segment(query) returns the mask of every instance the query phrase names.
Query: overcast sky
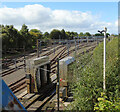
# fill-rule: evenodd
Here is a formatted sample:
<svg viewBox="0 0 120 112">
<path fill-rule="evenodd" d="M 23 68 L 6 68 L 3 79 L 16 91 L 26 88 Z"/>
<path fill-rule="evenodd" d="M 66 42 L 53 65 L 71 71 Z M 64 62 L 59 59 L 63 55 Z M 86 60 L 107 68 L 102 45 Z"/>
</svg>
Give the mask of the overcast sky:
<svg viewBox="0 0 120 112">
<path fill-rule="evenodd" d="M 98 31 L 96 30 L 101 30 L 105 27 L 109 28 L 108 29 L 108 32 L 111 33 L 117 34 L 118 32 L 118 3 L 116 2 L 69 2 L 45 2 L 43 3 L 39 2 L 33 3 L 35 2 L 20 2 L 22 3 L 16 2 L 4 2 L 1 4 L 0 11 L 0 17 L 2 17 L 1 25 L 2 24 L 7 24 L 9 25 L 13 24 L 19 31 L 21 28 L 22 24 L 26 24 L 27 25 L 29 29 L 31 29 L 35 28 L 41 30 L 42 32 L 46 32 L 46 31 L 50 32 L 53 29 L 57 29 L 62 30 L 60 29 L 65 29 L 65 31 L 75 31 L 79 33 L 80 32 L 86 32 L 95 33 Z"/>
</svg>

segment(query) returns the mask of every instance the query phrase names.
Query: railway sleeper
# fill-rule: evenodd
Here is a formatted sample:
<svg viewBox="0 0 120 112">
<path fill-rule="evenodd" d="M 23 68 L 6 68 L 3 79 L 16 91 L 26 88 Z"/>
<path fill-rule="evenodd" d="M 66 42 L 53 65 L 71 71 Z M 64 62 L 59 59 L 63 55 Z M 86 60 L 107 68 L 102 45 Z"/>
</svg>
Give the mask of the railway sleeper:
<svg viewBox="0 0 120 112">
<path fill-rule="evenodd" d="M 29 94 L 28 93 L 26 97 L 26 94 L 23 99 L 22 98 L 21 102 L 26 109 L 28 108 L 34 103 L 39 100 L 41 100 L 42 101 L 48 94 L 49 93 L 53 91 L 55 89 L 56 85 L 57 84 L 50 84 L 52 85 L 48 85 L 46 88 L 45 87 L 43 91 L 42 89 L 40 94 L 35 93 Z"/>
<path fill-rule="evenodd" d="M 13 91 L 14 94 L 27 87 L 27 85 L 25 84 L 21 86 Z"/>
<path fill-rule="evenodd" d="M 18 83 L 12 87 L 10 88 L 13 92 L 14 91 L 21 86 L 27 83 L 25 82 L 27 81 L 23 80 L 22 81 Z"/>
</svg>

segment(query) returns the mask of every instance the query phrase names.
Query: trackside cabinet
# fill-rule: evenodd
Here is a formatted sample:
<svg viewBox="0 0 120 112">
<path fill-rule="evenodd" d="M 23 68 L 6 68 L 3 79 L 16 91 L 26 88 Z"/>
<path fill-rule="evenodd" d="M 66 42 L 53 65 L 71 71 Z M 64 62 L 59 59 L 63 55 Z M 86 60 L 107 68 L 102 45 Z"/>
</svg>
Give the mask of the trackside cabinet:
<svg viewBox="0 0 120 112">
<path fill-rule="evenodd" d="M 60 96 L 63 97 L 63 98 L 68 96 L 68 90 L 69 82 L 72 77 L 72 75 L 69 71 L 69 66 L 75 61 L 74 57 L 68 56 L 68 57 L 61 59 L 59 63 L 59 68 L 60 72 L 59 70 L 60 74 Z"/>
<path fill-rule="evenodd" d="M 27 70 L 26 75 L 27 91 L 29 93 L 40 93 L 41 89 L 43 88 L 51 82 L 50 77 L 50 64 L 49 57 L 47 56 L 42 56 L 44 57 L 34 58 L 36 59 L 27 60 Z"/>
</svg>

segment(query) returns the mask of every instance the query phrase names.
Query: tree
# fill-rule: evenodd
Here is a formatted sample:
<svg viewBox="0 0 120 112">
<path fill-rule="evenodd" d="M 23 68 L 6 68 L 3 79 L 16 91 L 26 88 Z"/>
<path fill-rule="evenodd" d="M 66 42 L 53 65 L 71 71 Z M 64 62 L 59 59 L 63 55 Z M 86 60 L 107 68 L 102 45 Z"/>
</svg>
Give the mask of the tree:
<svg viewBox="0 0 120 112">
<path fill-rule="evenodd" d="M 84 36 L 83 32 L 80 32 L 79 37 L 80 37 Z"/>
<path fill-rule="evenodd" d="M 96 33 L 95 36 L 104 36 L 104 33 L 100 34 L 102 33 Z M 110 36 L 110 34 L 108 33 L 106 33 L 106 37 Z"/>
<path fill-rule="evenodd" d="M 61 38 L 61 32 L 59 30 L 55 29 L 53 29 L 50 34 L 49 37 L 52 39 L 59 39 L 60 36 Z"/>
<path fill-rule="evenodd" d="M 61 32 L 61 38 L 63 39 L 67 39 L 67 37 L 64 29 L 62 29 Z"/>
<path fill-rule="evenodd" d="M 15 26 L 11 25 L 2 26 L 4 25 L 2 25 L 1 27 L 2 31 L 1 29 L 2 37 L 2 44 L 3 42 L 2 46 L 4 50 L 8 50 L 10 48 L 17 48 L 18 46 L 18 40 L 17 42 L 19 35 L 18 30 L 13 27 Z"/>
<path fill-rule="evenodd" d="M 36 46 L 36 43 L 37 39 L 42 39 L 43 36 L 41 31 L 37 29 L 32 29 L 29 31 L 32 41 L 32 46 Z"/>
<path fill-rule="evenodd" d="M 41 31 L 37 29 L 32 29 L 31 28 L 30 33 L 35 35 L 37 38 L 38 39 L 42 39 L 43 35 Z"/>
<path fill-rule="evenodd" d="M 66 31 L 66 35 L 67 39 L 71 39 L 71 33 L 68 31 Z"/>
<path fill-rule="evenodd" d="M 88 32 L 87 32 L 83 35 L 86 36 L 90 36 L 92 35 Z"/>
<path fill-rule="evenodd" d="M 49 38 L 49 34 L 50 33 L 46 32 L 43 34 L 43 38 Z"/>
<path fill-rule="evenodd" d="M 78 36 L 78 33 L 76 32 L 71 32 L 71 36 L 72 40 L 74 37 Z"/>
<path fill-rule="evenodd" d="M 30 32 L 39 33 L 43 34 L 42 33 L 40 30 L 36 29 L 31 29 Z"/>
<path fill-rule="evenodd" d="M 67 38 L 72 39 L 74 39 L 72 38 L 78 36 L 78 33 L 77 32 L 73 32 L 72 30 L 72 32 L 68 31 L 66 32 Z"/>
<path fill-rule="evenodd" d="M 21 30 L 20 29 L 21 40 L 20 38 L 21 42 L 21 47 L 30 48 L 32 47 L 32 39 L 28 31 L 29 31 L 26 25 L 24 24 L 23 23 Z"/>
<path fill-rule="evenodd" d="M 95 36 L 104 36 L 103 32 L 102 34 L 100 33 L 96 33 Z"/>
</svg>

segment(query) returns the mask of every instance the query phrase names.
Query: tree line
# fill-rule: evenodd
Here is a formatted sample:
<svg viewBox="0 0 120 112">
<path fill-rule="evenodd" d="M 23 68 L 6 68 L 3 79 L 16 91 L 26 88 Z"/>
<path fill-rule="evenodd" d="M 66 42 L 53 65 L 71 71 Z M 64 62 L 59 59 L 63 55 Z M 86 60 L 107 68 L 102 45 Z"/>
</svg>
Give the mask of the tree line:
<svg viewBox="0 0 120 112">
<path fill-rule="evenodd" d="M 0 31 L 1 35 L 0 35 L 2 39 L 2 47 L 3 51 L 7 51 L 12 48 L 19 48 L 17 49 L 23 48 L 28 49 L 28 50 L 32 48 L 35 48 L 36 44 L 36 40 L 39 39 L 40 39 L 47 42 L 47 41 L 51 39 L 51 40 L 54 39 L 73 39 L 73 37 L 80 36 L 78 37 L 85 36 L 90 36 L 92 35 L 88 32 L 85 33 L 81 32 L 79 34 L 76 32 L 65 31 L 64 29 L 60 30 L 56 29 L 54 29 L 49 33 L 47 32 L 43 33 L 39 30 L 37 29 L 33 29 L 29 30 L 27 25 L 23 24 L 21 29 L 20 30 L 19 32 L 16 28 L 15 29 L 13 25 L 0 25 Z M 103 36 L 103 34 L 95 33 L 97 34 L 93 34 L 96 36 Z"/>
</svg>

